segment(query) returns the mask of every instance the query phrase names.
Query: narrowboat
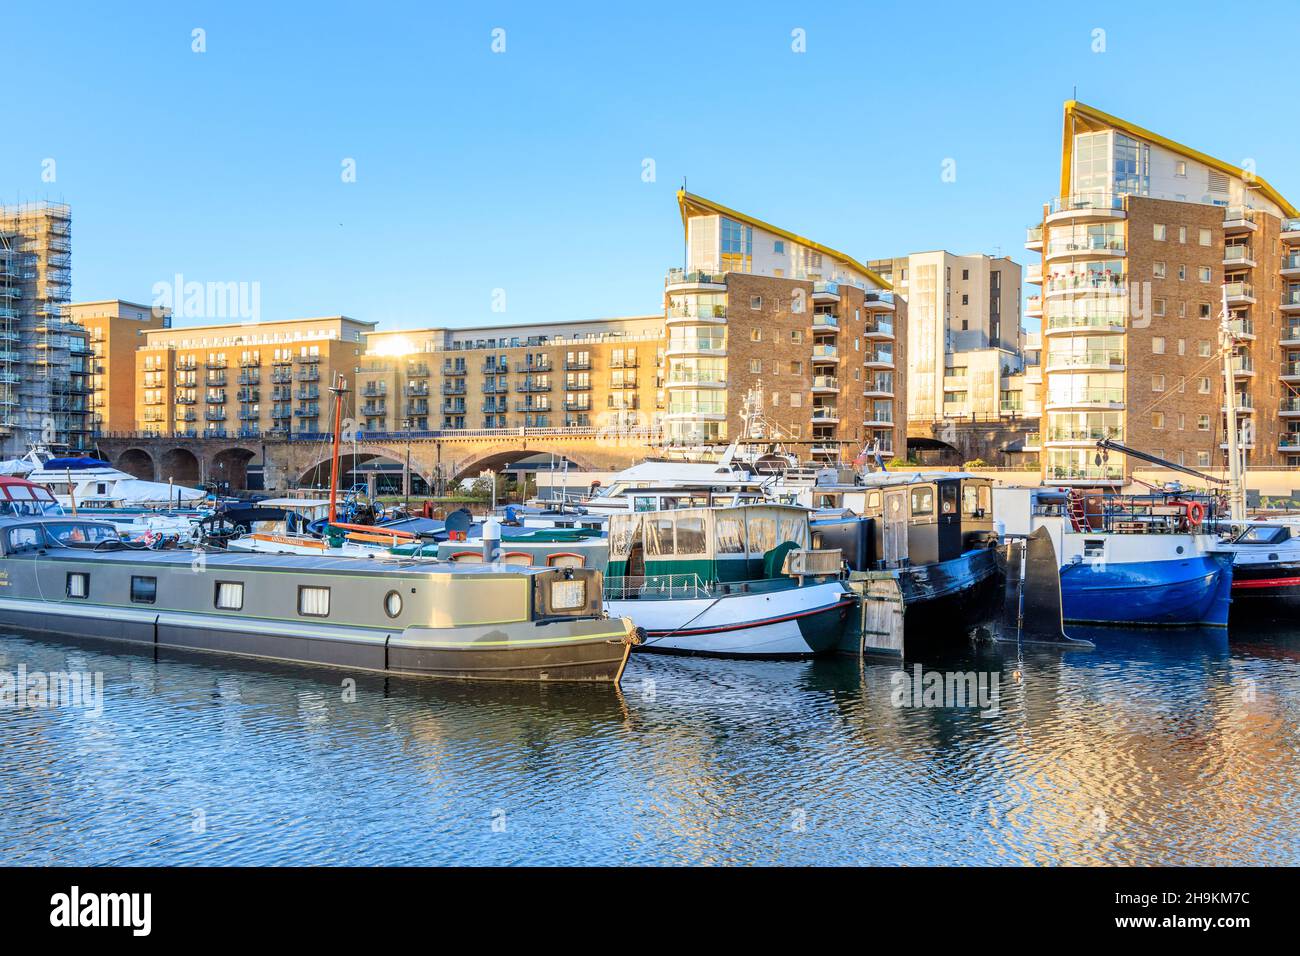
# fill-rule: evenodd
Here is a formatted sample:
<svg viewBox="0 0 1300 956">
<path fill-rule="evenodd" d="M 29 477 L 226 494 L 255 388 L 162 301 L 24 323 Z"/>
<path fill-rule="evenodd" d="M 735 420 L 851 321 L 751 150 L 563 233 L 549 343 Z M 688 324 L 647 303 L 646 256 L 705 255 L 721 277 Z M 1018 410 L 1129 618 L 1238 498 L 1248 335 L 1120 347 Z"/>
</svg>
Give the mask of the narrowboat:
<svg viewBox="0 0 1300 956">
<path fill-rule="evenodd" d="M 878 472 L 855 477 L 852 483 L 822 481 L 811 489 L 812 500 L 819 509 L 812 517 L 814 546 L 840 548 L 850 572 L 889 571 L 898 581 L 909 625 L 913 626 L 950 613 L 959 613 L 967 606 L 981 600 L 997 578 L 998 570 L 990 481 L 968 473 L 946 472 Z"/>
<path fill-rule="evenodd" d="M 156 551 L 129 546 L 110 522 L 64 517 L 0 518 L 0 624 L 59 634 L 114 639 L 157 647 L 207 651 L 408 676 L 486 680 L 619 682 L 637 632 L 630 620 L 610 617 L 602 611 L 602 575 L 583 568 L 457 567 L 424 560 L 387 560 L 175 550 Z"/>
<path fill-rule="evenodd" d="M 1233 579 L 1233 554 L 1207 528 L 1215 518 L 1217 504 L 1211 497 L 1181 492 L 1123 495 L 1067 489 L 1029 489 L 1028 531 L 1047 528 L 1061 566 L 1060 584 L 1064 620 L 1074 623 L 1133 626 L 1227 626 Z"/>
<path fill-rule="evenodd" d="M 753 658 L 785 658 L 815 655 L 835 650 L 855 598 L 841 580 L 842 559 L 838 550 L 813 550 L 807 509 L 771 503 L 614 514 L 610 518 L 608 572 L 605 581 L 606 610 L 613 616 L 628 617 L 646 631 L 645 651 Z"/>
</svg>

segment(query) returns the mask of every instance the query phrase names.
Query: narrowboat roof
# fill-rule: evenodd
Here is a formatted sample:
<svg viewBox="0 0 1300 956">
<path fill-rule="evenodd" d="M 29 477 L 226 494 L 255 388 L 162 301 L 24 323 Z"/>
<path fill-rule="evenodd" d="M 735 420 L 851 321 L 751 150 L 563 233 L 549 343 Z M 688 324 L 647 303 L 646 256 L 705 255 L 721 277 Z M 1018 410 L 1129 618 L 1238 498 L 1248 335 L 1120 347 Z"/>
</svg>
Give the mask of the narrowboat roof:
<svg viewBox="0 0 1300 956">
<path fill-rule="evenodd" d="M 382 559 L 350 557 L 213 551 L 203 553 L 203 562 L 208 573 L 215 570 L 322 571 L 340 574 L 368 574 L 381 575 L 401 572 L 473 574 L 477 575 L 506 574 L 532 576 L 549 570 L 516 565 L 505 566 L 456 564 L 423 560 L 408 560 L 386 557 Z M 41 560 L 72 560 L 167 566 L 190 566 L 195 559 L 195 553 L 186 549 L 160 551 L 130 548 L 110 551 L 99 551 L 87 548 L 53 548 L 45 551 Z M 113 530 L 117 528 L 112 522 L 68 516 L 46 518 L 0 518 L 0 532 L 11 528 L 44 525 L 90 524 Z"/>
<path fill-rule="evenodd" d="M 967 472 L 941 471 L 917 471 L 876 472 L 862 475 L 856 484 L 845 484 L 835 483 L 813 486 L 814 491 L 838 490 L 845 491 L 905 486 L 920 483 L 926 483 L 945 480 L 982 478 L 982 476 Z"/>
</svg>

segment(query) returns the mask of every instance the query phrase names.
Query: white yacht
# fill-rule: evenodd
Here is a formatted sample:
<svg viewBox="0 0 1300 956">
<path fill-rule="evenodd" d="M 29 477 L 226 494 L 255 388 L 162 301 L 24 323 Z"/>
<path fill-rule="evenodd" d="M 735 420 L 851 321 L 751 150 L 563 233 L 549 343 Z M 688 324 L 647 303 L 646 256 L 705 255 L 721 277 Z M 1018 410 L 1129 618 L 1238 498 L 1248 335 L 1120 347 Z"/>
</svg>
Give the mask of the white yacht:
<svg viewBox="0 0 1300 956">
<path fill-rule="evenodd" d="M 91 457 L 56 457 L 42 449 L 33 449 L 26 457 L 4 463 L 4 473 L 18 475 L 49 489 L 63 507 L 142 508 L 184 508 L 197 506 L 208 497 L 204 490 L 166 482 L 155 482 L 137 478 L 113 467 L 107 462 Z M 24 473 L 20 467 L 24 464 L 29 466 Z"/>
</svg>

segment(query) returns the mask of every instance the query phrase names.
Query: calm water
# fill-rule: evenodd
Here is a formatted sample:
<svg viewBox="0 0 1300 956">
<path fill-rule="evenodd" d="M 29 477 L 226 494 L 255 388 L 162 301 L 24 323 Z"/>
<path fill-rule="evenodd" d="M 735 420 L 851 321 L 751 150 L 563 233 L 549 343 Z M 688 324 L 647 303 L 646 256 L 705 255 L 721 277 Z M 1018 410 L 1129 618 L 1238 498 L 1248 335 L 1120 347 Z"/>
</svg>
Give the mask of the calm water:
<svg viewBox="0 0 1300 956">
<path fill-rule="evenodd" d="M 358 678 L 355 702 L 344 700 L 342 672 L 237 663 L 225 658 L 169 653 L 157 659 L 109 644 L 56 641 L 0 632 L 0 671 L 102 671 L 104 713 L 92 718 L 73 710 L 0 709 L 0 864 L 353 864 L 678 863 L 719 864 L 1300 863 L 1300 634 L 1106 634 L 1093 652 L 963 647 L 914 659 L 929 669 L 990 671 L 1000 677 L 1000 714 L 982 718 L 976 709 L 893 707 L 891 667 L 844 659 L 801 663 L 754 663 L 640 656 L 629 668 L 623 691 L 558 686 L 506 688 Z"/>
</svg>

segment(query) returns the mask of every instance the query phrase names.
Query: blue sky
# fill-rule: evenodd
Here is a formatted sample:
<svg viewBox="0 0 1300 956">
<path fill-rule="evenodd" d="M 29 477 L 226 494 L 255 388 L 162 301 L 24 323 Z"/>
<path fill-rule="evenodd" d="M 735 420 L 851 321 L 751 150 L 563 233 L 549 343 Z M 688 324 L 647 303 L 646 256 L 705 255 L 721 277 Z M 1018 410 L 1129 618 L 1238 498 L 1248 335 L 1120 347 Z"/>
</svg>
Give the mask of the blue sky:
<svg viewBox="0 0 1300 956">
<path fill-rule="evenodd" d="M 1131 4 L 852 3 L 801 12 L 788 3 L 746 2 L 724 16 L 706 5 L 348 3 L 10 3 L 0 48 L 10 91 L 0 138 L 0 201 L 59 199 L 73 204 L 73 300 L 120 297 L 148 303 L 159 281 L 259 282 L 263 319 L 344 313 L 389 327 L 567 320 L 658 311 L 665 268 L 681 262 L 681 227 L 673 194 L 685 176 L 690 189 L 864 259 L 932 248 L 1005 253 L 1025 262 L 1024 228 L 1057 187 L 1062 103 L 1077 85 L 1079 99 L 1235 163 L 1248 158 L 1285 196 L 1300 197 L 1294 94 L 1288 91 L 1300 6 L 1252 2 L 1233 25 L 1221 4 L 1182 2 L 1174 14 Z M 505 29 L 505 53 L 491 52 L 493 28 Z M 193 29 L 206 31 L 206 53 L 192 52 Z M 506 314 L 492 312 L 494 289 L 505 289 Z M 806 53 L 791 51 L 794 29 L 806 31 Z M 944 160 L 956 160 L 956 182 L 941 181 Z M 342 182 L 342 163 L 356 162 L 356 182 Z M 41 181 L 46 159 L 55 159 L 55 183 Z M 655 162 L 655 183 L 641 180 L 646 158 Z M 1094 30 L 1105 30 L 1105 52 L 1094 52 Z"/>
</svg>

